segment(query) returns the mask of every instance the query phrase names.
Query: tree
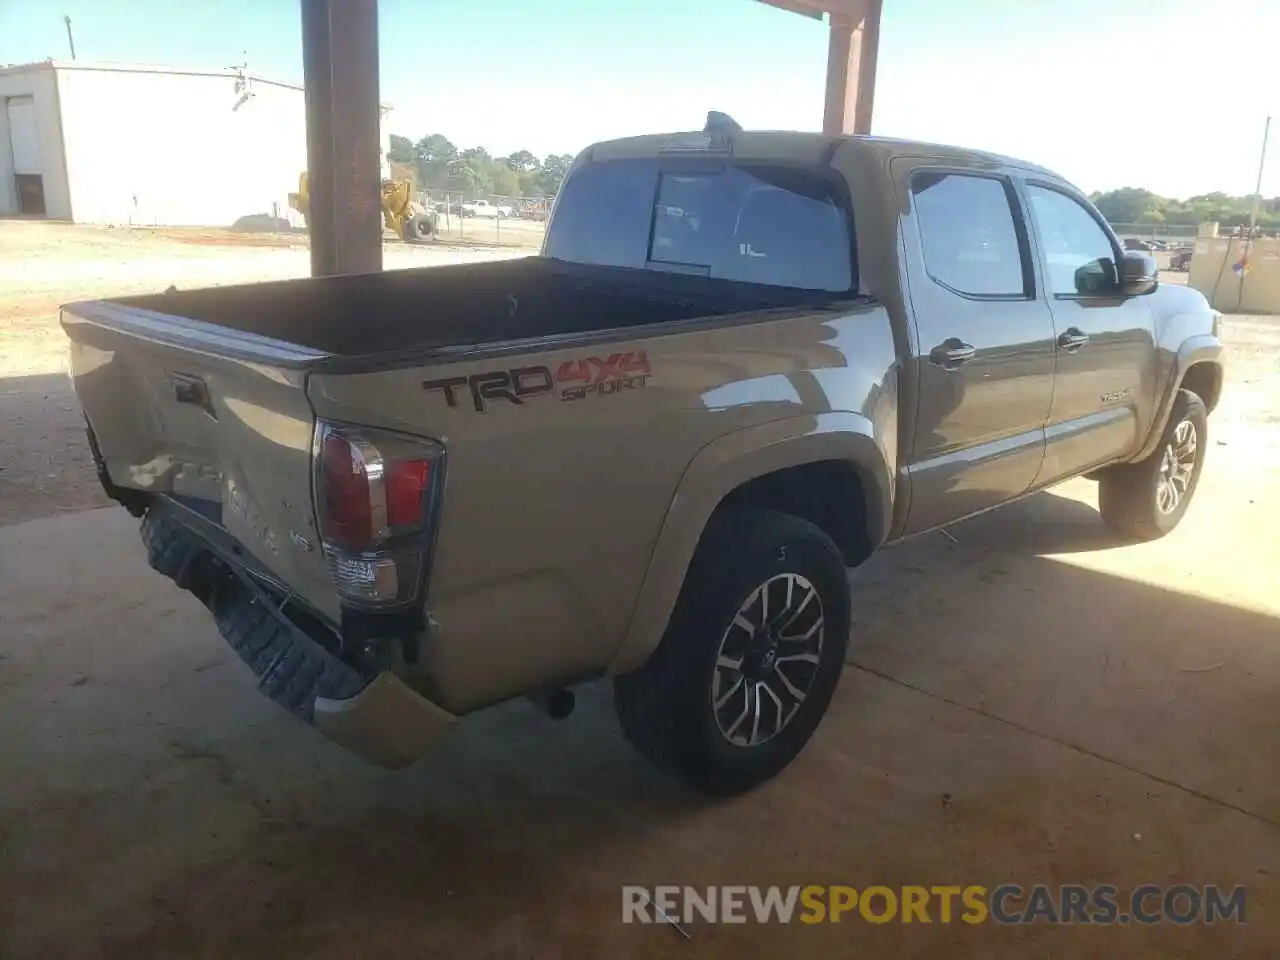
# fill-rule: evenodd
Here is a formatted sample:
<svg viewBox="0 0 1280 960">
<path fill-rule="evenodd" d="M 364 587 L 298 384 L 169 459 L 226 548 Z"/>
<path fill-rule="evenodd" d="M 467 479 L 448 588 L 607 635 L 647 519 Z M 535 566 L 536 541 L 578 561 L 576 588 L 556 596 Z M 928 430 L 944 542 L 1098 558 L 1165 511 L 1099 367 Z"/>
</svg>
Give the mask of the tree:
<svg viewBox="0 0 1280 960">
<path fill-rule="evenodd" d="M 437 163 L 443 161 L 451 161 L 457 157 L 458 151 L 454 144 L 441 134 L 432 134 L 422 138 L 416 145 L 417 156 L 420 161 L 428 163 Z"/>
<path fill-rule="evenodd" d="M 1150 210 L 1159 210 L 1161 198 L 1150 191 L 1140 188 L 1127 187 L 1103 193 L 1095 203 L 1100 213 L 1111 223 L 1129 224 L 1138 222 L 1144 213 Z"/>
<path fill-rule="evenodd" d="M 403 163 L 412 163 L 416 161 L 417 157 L 413 143 L 409 138 L 397 135 L 391 133 L 390 140 L 389 161 Z"/>
<path fill-rule="evenodd" d="M 523 194 L 520 174 L 507 164 L 498 162 L 493 165 L 489 175 L 490 187 L 492 193 L 503 196 L 515 198 Z"/>
<path fill-rule="evenodd" d="M 1194 196 L 1184 201 L 1166 198 L 1141 188 L 1125 188 L 1118 190 L 1095 194 L 1091 198 L 1102 214 L 1114 224 L 1163 224 L 1189 227 L 1208 221 L 1215 221 L 1225 228 L 1246 226 L 1249 221 L 1253 200 L 1252 196 L 1230 196 L 1220 191 Z M 1280 199 L 1261 200 L 1257 224 L 1261 229 L 1268 232 L 1280 227 L 1280 216 L 1272 210 L 1280 210 Z"/>
<path fill-rule="evenodd" d="M 486 149 L 482 147 L 471 147 L 463 150 L 458 153 L 458 158 L 465 161 L 472 162 L 478 165 L 486 167 L 492 163 L 493 159 Z"/>
<path fill-rule="evenodd" d="M 415 146 L 420 182 L 428 189 L 438 189 L 444 186 L 450 175 L 450 168 L 458 156 L 458 151 L 454 144 L 441 134 L 431 134 L 420 139 Z"/>
<path fill-rule="evenodd" d="M 447 190 L 463 192 L 471 200 L 493 192 L 491 177 L 494 167 L 492 158 L 483 147 L 471 147 L 458 152 L 455 159 L 449 163 L 445 186 Z"/>
<path fill-rule="evenodd" d="M 412 185 L 412 189 L 417 190 L 420 184 L 418 166 L 414 163 L 406 163 L 393 160 L 390 163 L 390 176 L 393 181 L 408 180 Z"/>
<path fill-rule="evenodd" d="M 449 174 L 444 186 L 447 190 L 462 192 L 471 200 L 491 192 L 488 170 L 471 159 L 460 158 L 450 165 Z"/>
<path fill-rule="evenodd" d="M 1215 205 L 1209 201 L 1193 200 L 1188 204 L 1189 222 L 1195 224 L 1213 220 L 1216 210 Z"/>
<path fill-rule="evenodd" d="M 536 186 L 536 192 L 541 195 L 550 197 L 556 194 L 574 158 L 571 154 L 557 155 L 552 154 L 547 156 L 542 164 L 535 182 Z"/>
<path fill-rule="evenodd" d="M 504 160 L 509 168 L 518 173 L 530 173 L 539 169 L 540 164 L 537 158 L 530 152 L 526 150 L 520 150 L 513 153 Z"/>
<path fill-rule="evenodd" d="M 408 137 L 392 134 L 389 159 L 400 166 L 399 177 L 408 176 L 407 169 L 416 169 L 416 179 L 421 188 L 431 191 L 462 192 L 471 200 L 491 194 L 514 197 L 553 197 L 557 191 L 574 159 L 574 154 L 550 154 L 541 160 L 528 150 L 517 150 L 504 157 L 494 157 L 483 147 L 460 148 L 442 134 L 432 133 L 414 142 Z"/>
</svg>

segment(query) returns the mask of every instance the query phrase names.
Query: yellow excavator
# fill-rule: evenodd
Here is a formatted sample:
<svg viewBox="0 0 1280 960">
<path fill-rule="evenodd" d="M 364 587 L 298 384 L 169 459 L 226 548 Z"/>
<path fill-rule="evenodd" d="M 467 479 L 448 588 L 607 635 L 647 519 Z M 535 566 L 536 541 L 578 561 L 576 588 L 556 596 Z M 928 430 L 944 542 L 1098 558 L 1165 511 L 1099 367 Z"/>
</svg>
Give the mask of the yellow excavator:
<svg viewBox="0 0 1280 960">
<path fill-rule="evenodd" d="M 403 240 L 410 243 L 420 243 L 428 241 L 436 233 L 437 215 L 432 211 L 426 209 L 412 199 L 413 183 L 408 180 L 396 180 L 384 179 L 382 183 L 381 204 L 383 219 L 386 227 Z M 304 171 L 299 177 L 297 193 L 289 193 L 289 205 L 307 220 L 309 216 L 309 197 L 308 174 Z"/>
</svg>

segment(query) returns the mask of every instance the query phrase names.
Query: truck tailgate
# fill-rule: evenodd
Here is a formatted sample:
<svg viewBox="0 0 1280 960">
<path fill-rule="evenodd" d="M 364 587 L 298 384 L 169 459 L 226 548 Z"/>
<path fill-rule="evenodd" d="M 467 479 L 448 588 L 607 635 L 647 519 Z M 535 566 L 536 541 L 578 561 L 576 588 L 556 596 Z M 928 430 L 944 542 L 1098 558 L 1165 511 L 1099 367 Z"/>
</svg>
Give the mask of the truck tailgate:
<svg viewBox="0 0 1280 960">
<path fill-rule="evenodd" d="M 104 465 L 114 485 L 172 497 L 222 527 L 271 574 L 324 613 L 336 617 L 338 610 L 316 534 L 311 497 L 311 461 L 314 418 L 305 393 L 306 363 L 324 356 L 304 348 L 175 316 L 104 302 L 91 302 L 64 306 L 61 322 L 70 340 L 70 373 Z"/>
</svg>

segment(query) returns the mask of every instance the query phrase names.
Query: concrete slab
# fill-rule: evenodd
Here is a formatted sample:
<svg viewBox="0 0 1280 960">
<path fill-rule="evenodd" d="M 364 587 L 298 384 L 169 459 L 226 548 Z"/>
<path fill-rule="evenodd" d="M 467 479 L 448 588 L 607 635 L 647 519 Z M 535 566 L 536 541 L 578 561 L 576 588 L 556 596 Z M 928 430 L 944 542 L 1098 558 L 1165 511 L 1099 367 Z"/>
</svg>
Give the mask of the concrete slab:
<svg viewBox="0 0 1280 960">
<path fill-rule="evenodd" d="M 0 956 L 472 957 L 897 956 L 962 958 L 1268 956 L 1280 938 L 1280 802 L 1275 773 L 1280 598 L 1273 595 L 1278 478 L 1241 490 L 1230 460 L 1218 458 L 1184 527 L 1159 545 L 1114 548 L 1105 537 L 1083 482 L 954 528 L 957 544 L 937 535 L 887 551 L 855 576 L 857 620 L 850 667 L 818 737 L 791 771 L 751 796 L 720 804 L 690 794 L 640 763 L 620 740 L 603 683 L 585 689 L 577 715 L 557 725 L 518 702 L 471 719 L 438 753 L 407 773 L 382 773 L 346 755 L 266 701 L 195 602 L 146 569 L 131 517 L 113 507 L 0 528 Z M 1001 883 L 1246 884 L 1249 924 L 1107 928 L 926 925 L 691 926 L 689 942 L 669 928 L 621 924 L 621 884 L 997 884 Z"/>
</svg>

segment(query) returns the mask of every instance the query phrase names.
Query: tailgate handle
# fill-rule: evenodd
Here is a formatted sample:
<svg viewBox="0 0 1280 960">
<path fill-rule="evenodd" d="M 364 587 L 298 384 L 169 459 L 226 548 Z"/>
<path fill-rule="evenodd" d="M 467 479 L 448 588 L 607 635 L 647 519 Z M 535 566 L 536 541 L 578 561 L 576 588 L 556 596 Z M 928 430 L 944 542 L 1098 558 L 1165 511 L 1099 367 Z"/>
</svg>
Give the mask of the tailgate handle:
<svg viewBox="0 0 1280 960">
<path fill-rule="evenodd" d="M 169 375 L 173 386 L 175 399 L 178 403 L 198 406 L 213 419 L 217 418 L 205 381 L 197 376 L 178 373 Z"/>
</svg>

